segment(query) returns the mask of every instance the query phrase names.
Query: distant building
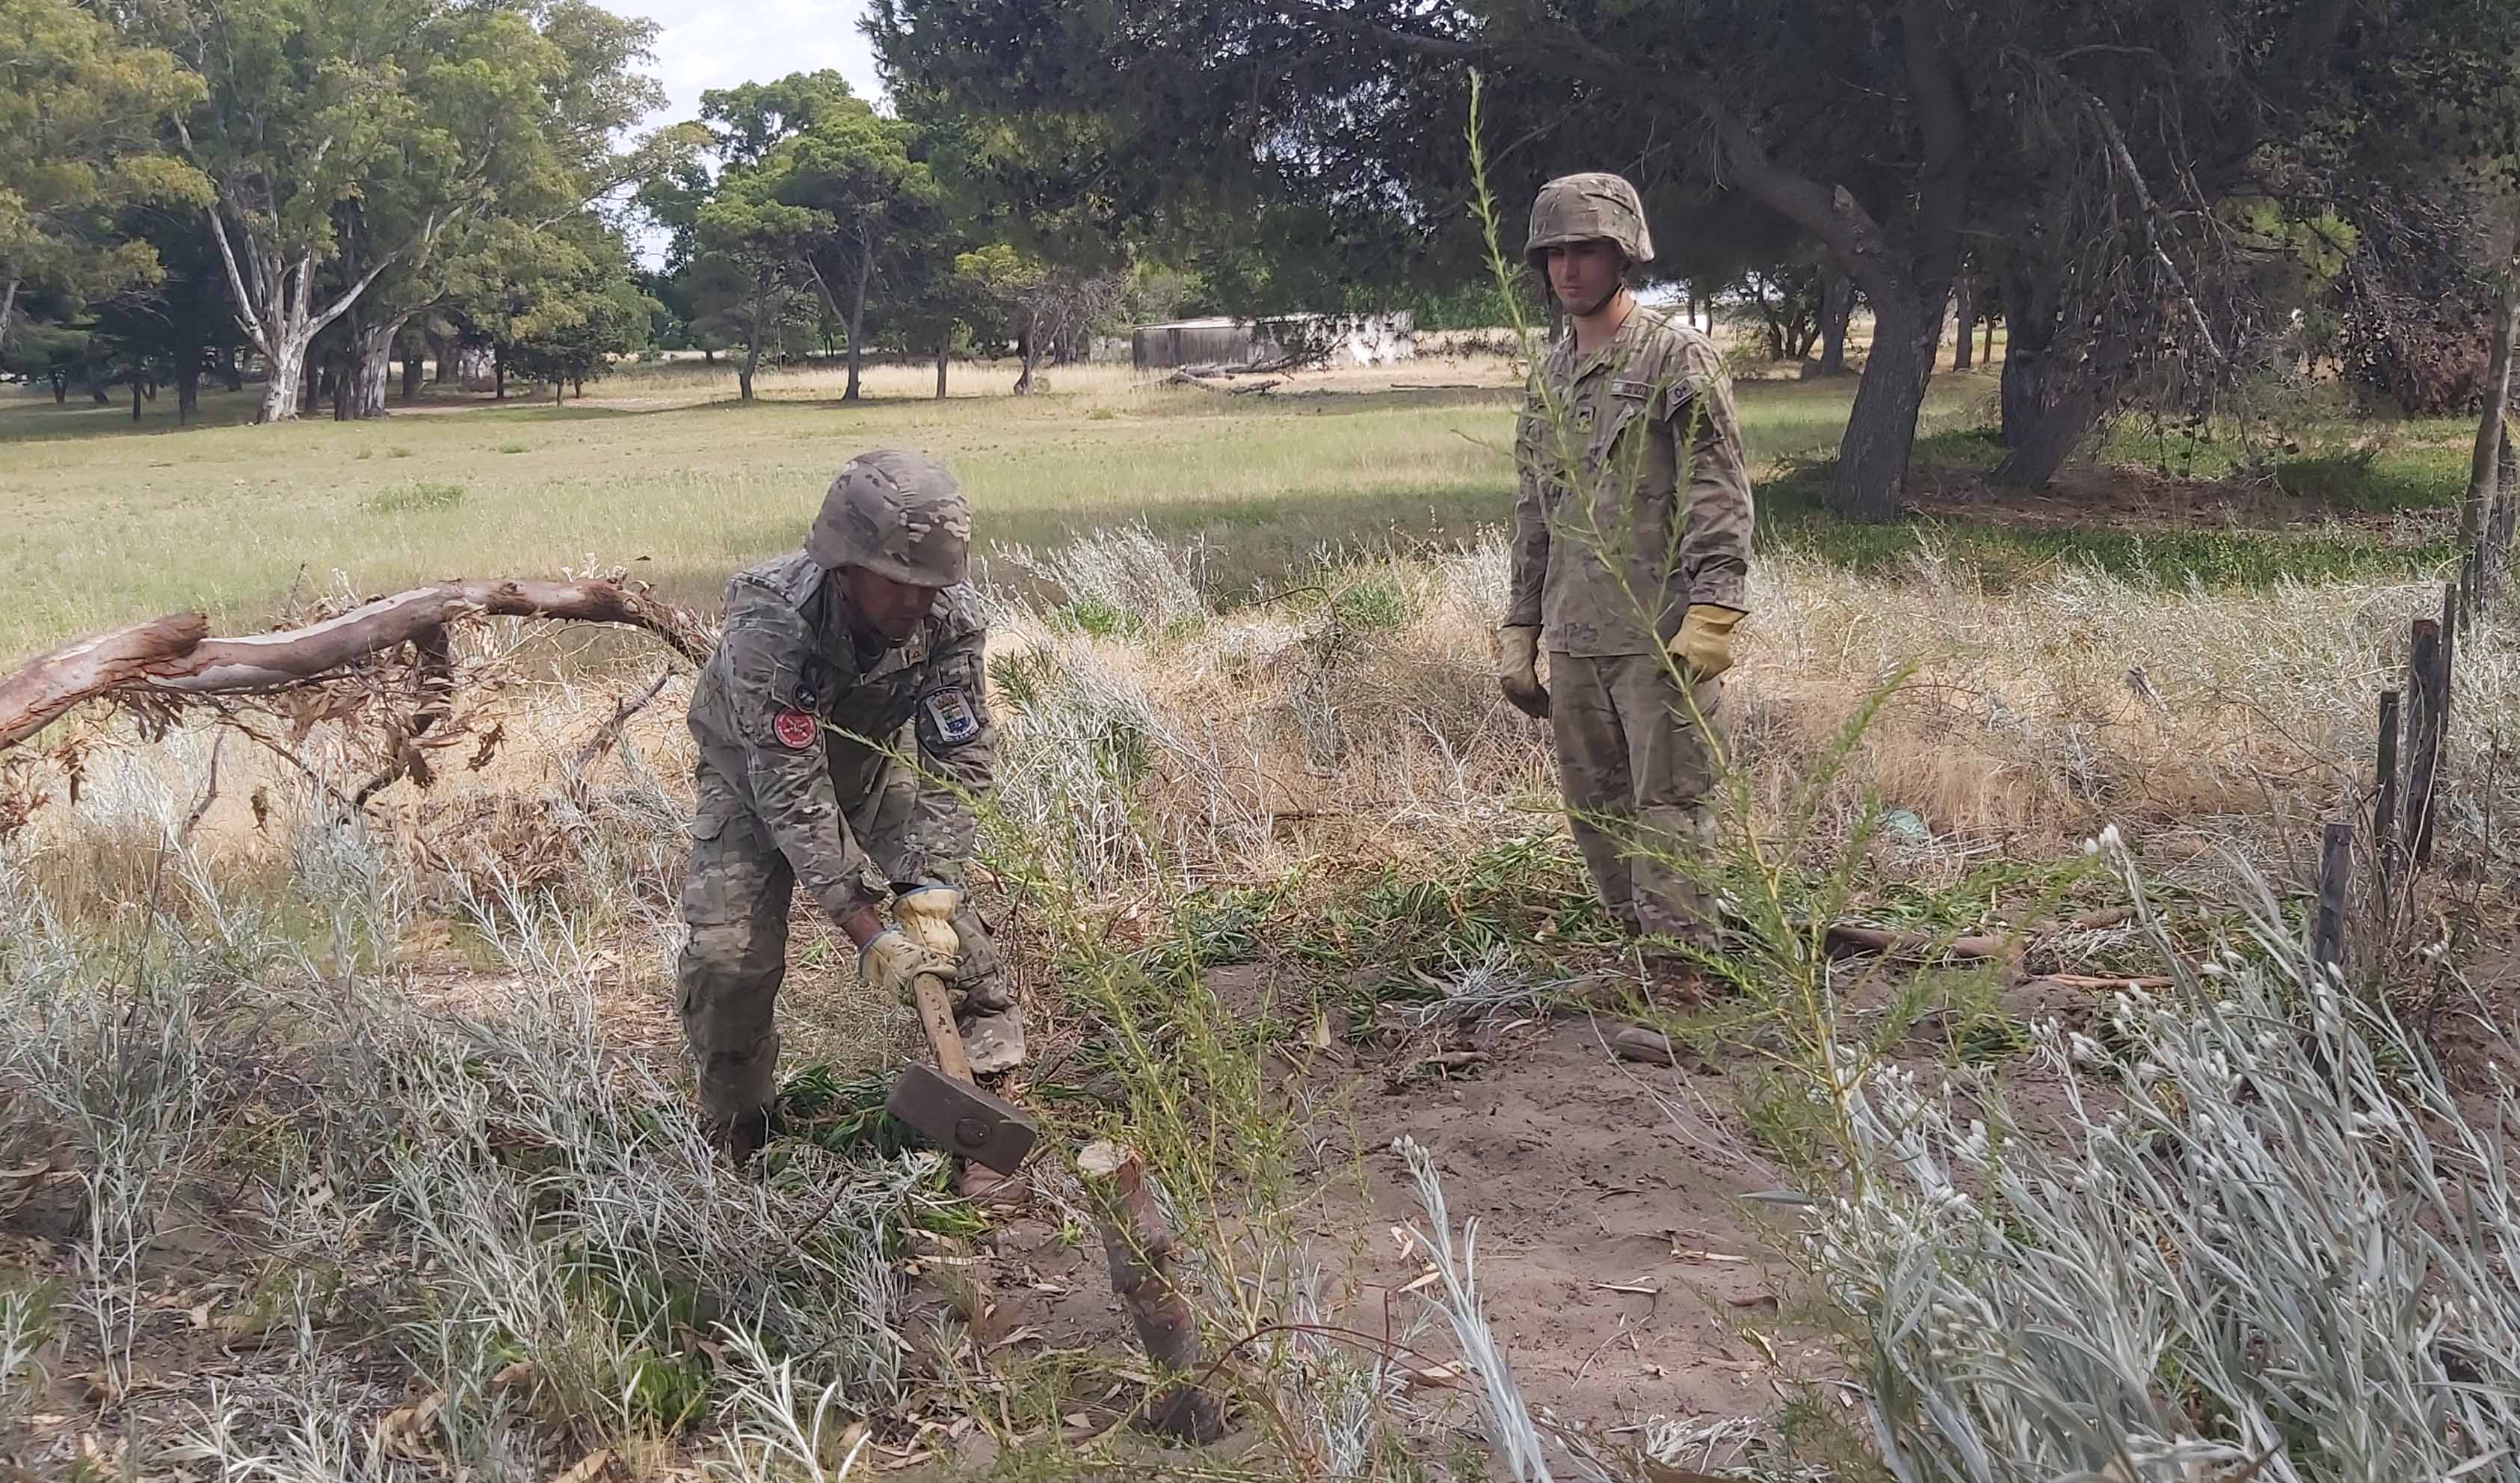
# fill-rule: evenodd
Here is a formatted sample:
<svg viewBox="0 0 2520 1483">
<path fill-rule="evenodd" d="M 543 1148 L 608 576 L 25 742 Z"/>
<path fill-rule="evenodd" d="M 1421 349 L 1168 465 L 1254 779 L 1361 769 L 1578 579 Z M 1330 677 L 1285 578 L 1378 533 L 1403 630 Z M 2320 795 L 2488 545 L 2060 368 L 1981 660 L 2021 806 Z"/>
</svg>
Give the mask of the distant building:
<svg viewBox="0 0 2520 1483">
<path fill-rule="evenodd" d="M 1305 364 L 1362 366 L 1387 365 L 1417 358 L 1411 313 L 1402 311 L 1388 314 L 1292 314 L 1254 322 L 1219 317 L 1147 325 L 1134 329 L 1131 348 L 1133 365 L 1141 373 L 1179 370 L 1228 372 L 1274 365 L 1295 359 Z"/>
</svg>

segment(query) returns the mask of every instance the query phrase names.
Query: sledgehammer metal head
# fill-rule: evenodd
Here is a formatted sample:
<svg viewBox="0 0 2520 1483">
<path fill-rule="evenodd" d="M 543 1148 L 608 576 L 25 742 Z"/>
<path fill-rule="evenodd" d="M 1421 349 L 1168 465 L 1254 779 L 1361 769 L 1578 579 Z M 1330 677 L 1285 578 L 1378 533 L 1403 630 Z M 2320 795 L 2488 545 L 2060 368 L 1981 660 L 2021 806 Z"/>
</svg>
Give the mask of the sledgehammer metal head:
<svg viewBox="0 0 2520 1483">
<path fill-rule="evenodd" d="M 891 1089 L 886 1106 L 893 1117 L 922 1134 L 940 1148 L 981 1164 L 1002 1175 L 1012 1175 L 1039 1140 L 1039 1128 L 1016 1106 L 975 1086 L 950 1078 L 922 1062 L 907 1062 Z"/>
</svg>

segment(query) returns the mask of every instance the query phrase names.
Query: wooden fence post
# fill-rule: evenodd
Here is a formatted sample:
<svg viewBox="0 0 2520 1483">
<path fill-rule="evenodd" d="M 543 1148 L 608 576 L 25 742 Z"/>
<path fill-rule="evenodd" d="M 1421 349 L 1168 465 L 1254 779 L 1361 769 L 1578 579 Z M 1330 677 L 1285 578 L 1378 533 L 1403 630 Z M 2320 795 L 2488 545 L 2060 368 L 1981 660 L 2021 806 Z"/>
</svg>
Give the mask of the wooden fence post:
<svg viewBox="0 0 2520 1483">
<path fill-rule="evenodd" d="M 2392 919 L 2391 896 L 2396 875 L 2396 847 L 2399 772 L 2398 766 L 2401 692 L 2391 689 L 2380 696 L 2376 791 L 2373 819 L 2374 865 L 2379 890 L 2380 917 L 2385 921 Z"/>
<path fill-rule="evenodd" d="M 2432 839 L 2435 781 L 2445 721 L 2442 689 L 2436 687 L 2436 678 L 2443 673 L 2443 633 L 2439 619 L 2419 618 L 2413 621 L 2408 684 L 2411 708 L 2408 728 L 2408 774 L 2403 833 L 2411 866 L 2428 864 Z"/>
<path fill-rule="evenodd" d="M 2313 951 L 2315 963 L 2321 968 L 2332 968 L 2343 979 L 2344 938 L 2353 874 L 2354 826 L 2349 822 L 2331 822 L 2324 825 Z"/>
</svg>

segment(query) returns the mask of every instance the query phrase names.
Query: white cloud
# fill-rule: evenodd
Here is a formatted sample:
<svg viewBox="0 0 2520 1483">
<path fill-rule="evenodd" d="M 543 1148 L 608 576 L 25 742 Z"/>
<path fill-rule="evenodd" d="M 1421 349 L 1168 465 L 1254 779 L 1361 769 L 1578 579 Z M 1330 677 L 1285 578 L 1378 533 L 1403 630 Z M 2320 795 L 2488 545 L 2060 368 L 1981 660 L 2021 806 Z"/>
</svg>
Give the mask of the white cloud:
<svg viewBox="0 0 2520 1483">
<path fill-rule="evenodd" d="M 611 10 L 655 21 L 661 28 L 655 43 L 655 70 L 669 94 L 669 109 L 659 122 L 696 118 L 702 91 L 829 67 L 839 69 L 859 95 L 873 101 L 880 96 L 871 44 L 858 28 L 865 12 L 864 0 L 603 0 Z"/>
</svg>

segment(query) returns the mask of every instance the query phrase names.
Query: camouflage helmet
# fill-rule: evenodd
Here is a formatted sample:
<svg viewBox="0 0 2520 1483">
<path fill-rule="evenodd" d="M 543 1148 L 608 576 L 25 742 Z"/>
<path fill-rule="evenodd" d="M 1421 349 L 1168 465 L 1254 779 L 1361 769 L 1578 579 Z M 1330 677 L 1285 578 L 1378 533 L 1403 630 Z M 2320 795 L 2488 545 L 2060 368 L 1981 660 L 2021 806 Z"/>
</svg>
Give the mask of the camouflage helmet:
<svg viewBox="0 0 2520 1483">
<path fill-rule="evenodd" d="M 1589 241 L 1607 241 L 1617 246 L 1633 265 L 1650 262 L 1655 254 L 1639 194 L 1631 183 L 1617 174 L 1593 172 L 1559 177 L 1545 184 L 1534 202 L 1525 253 L 1534 264 L 1545 248 Z"/>
<path fill-rule="evenodd" d="M 806 539 L 806 551 L 825 568 L 861 567 L 915 587 L 950 587 L 966 581 L 971 529 L 968 504 L 955 477 L 939 464 L 918 453 L 885 449 L 859 454 L 842 467 L 831 484 Z"/>
</svg>

